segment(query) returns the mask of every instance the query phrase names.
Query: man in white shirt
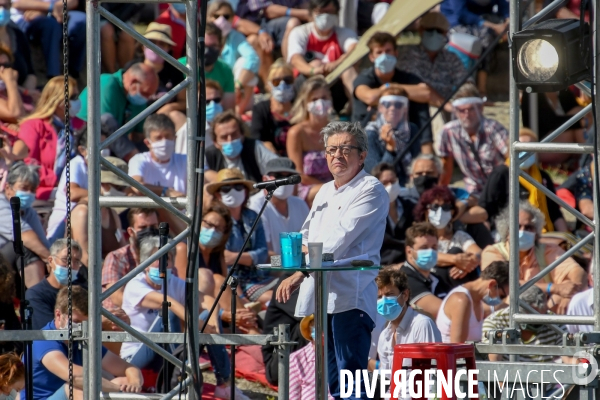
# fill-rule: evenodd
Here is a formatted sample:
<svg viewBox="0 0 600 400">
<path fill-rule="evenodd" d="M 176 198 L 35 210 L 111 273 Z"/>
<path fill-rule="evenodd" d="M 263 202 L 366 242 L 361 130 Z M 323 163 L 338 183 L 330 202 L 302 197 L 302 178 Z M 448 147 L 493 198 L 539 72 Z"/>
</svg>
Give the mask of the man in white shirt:
<svg viewBox="0 0 600 400">
<path fill-rule="evenodd" d="M 335 180 L 323 185 L 315 198 L 308 217 L 302 228 L 304 251 L 308 243 L 322 242 L 324 253 L 333 253 L 335 260 L 348 260 L 339 265 L 348 265 L 351 259 L 371 260 L 377 266 L 380 262 L 380 249 L 383 241 L 386 219 L 389 207 L 389 198 L 382 184 L 374 177 L 364 171 L 364 163 L 367 153 L 367 136 L 358 123 L 332 122 L 322 130 L 328 166 Z M 340 370 L 347 369 L 352 371 L 367 369 L 369 351 L 371 344 L 371 333 L 375 325 L 377 288 L 375 284 L 376 270 L 368 271 L 350 271 L 328 272 L 327 279 L 329 283 L 328 326 L 328 372 L 330 392 L 334 398 L 340 398 Z M 311 276 L 305 280 L 302 272 L 298 272 L 282 282 L 277 291 L 277 300 L 283 302 L 288 300 L 292 292 L 301 287 L 295 315 L 304 316 L 312 314 L 314 309 L 314 280 Z"/>
<path fill-rule="evenodd" d="M 590 273 L 588 277 L 589 279 L 589 284 L 590 288 L 583 292 L 577 294 L 572 297 L 567 310 L 567 315 L 586 316 L 592 316 L 594 304 L 593 295 L 593 261 L 591 261 L 589 269 Z M 566 325 L 567 329 L 570 333 L 587 332 L 593 331 L 594 325 Z"/>
<path fill-rule="evenodd" d="M 379 367 L 380 371 L 391 370 L 393 366 L 394 346 L 399 344 L 442 342 L 441 334 L 434 321 L 430 318 L 413 310 L 409 305 L 410 292 L 407 276 L 403 270 L 392 267 L 388 267 L 381 270 L 376 280 L 378 291 L 377 311 L 388 321 L 380 335 L 378 343 Z M 410 360 L 406 359 L 402 366 L 410 366 Z M 391 377 L 387 376 L 388 382 Z"/>
<path fill-rule="evenodd" d="M 299 232 L 309 212 L 306 202 L 293 194 L 295 186 L 291 185 L 285 185 L 276 189 L 261 218 L 262 220 L 270 256 L 281 254 L 279 234 L 283 232 Z M 267 162 L 265 175 L 263 177 L 263 181 L 267 181 L 286 178 L 290 176 L 298 174 L 294 163 L 288 158 L 281 157 L 273 159 Z M 262 207 L 267 191 L 263 190 L 250 198 L 249 204 L 249 208 L 258 213 Z"/>
</svg>

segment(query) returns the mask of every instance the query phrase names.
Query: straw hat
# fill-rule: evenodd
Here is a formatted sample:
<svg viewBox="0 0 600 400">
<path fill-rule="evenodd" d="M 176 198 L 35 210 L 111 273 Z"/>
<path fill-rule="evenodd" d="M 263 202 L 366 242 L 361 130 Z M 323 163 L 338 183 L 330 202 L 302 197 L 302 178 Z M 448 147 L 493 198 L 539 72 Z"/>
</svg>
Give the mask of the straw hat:
<svg viewBox="0 0 600 400">
<path fill-rule="evenodd" d="M 449 30 L 450 26 L 448 21 L 444 15 L 439 12 L 431 11 L 426 14 L 421 18 L 420 23 L 420 27 L 425 30 L 434 29 L 439 29 L 445 32 Z"/>
<path fill-rule="evenodd" d="M 161 42 L 166 43 L 172 46 L 176 46 L 176 43 L 172 39 L 172 33 L 171 26 L 164 24 L 160 24 L 155 22 L 151 22 L 148 26 L 144 36 L 146 39 L 153 40 Z"/>
<path fill-rule="evenodd" d="M 206 189 L 209 194 L 214 195 L 223 186 L 227 185 L 231 185 L 240 183 L 246 186 L 250 193 L 254 190 L 253 187 L 254 181 L 246 180 L 243 174 L 239 169 L 235 168 L 231 168 L 229 169 L 223 169 L 218 172 L 216 182 L 210 184 L 206 186 Z"/>
<path fill-rule="evenodd" d="M 118 186 L 124 186 L 128 187 L 131 185 L 124 181 L 111 171 L 110 171 L 103 166 L 101 168 L 100 177 L 101 183 L 112 184 Z M 116 157 L 105 157 L 109 162 L 127 174 L 128 172 L 128 164 L 124 161 Z"/>
<path fill-rule="evenodd" d="M 314 320 L 314 314 L 313 314 L 303 318 L 300 323 L 300 331 L 303 337 L 307 340 L 312 342 L 313 340 L 312 336 L 311 335 L 311 324 Z"/>
</svg>

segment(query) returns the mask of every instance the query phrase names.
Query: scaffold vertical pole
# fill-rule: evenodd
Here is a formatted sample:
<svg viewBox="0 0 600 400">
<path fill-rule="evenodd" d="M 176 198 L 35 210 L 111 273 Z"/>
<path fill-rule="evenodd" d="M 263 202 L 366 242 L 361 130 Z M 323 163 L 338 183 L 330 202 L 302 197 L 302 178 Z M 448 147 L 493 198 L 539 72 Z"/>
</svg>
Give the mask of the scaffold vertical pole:
<svg viewBox="0 0 600 400">
<path fill-rule="evenodd" d="M 87 346 L 84 346 L 83 358 L 87 360 L 87 367 L 84 371 L 85 376 L 84 399 L 96 399 L 101 391 L 102 371 L 101 365 L 102 353 L 101 334 L 102 330 L 101 315 L 101 267 L 102 263 L 101 246 L 101 223 L 99 199 L 100 193 L 100 133 L 101 129 L 100 110 L 100 67 L 101 63 L 100 44 L 100 16 L 98 12 L 99 2 L 95 0 L 88 0 L 86 10 L 86 53 L 88 69 L 87 79 L 88 97 L 87 108 L 88 154 L 88 235 L 90 239 L 88 245 L 88 265 L 89 269 L 88 282 L 88 297 L 89 309 Z"/>
<path fill-rule="evenodd" d="M 598 175 L 599 153 L 598 133 L 596 130 L 598 125 L 597 116 L 600 115 L 600 98 L 597 81 L 600 76 L 600 60 L 598 60 L 598 56 L 600 41 L 600 23 L 598 20 L 599 14 L 597 1 L 591 1 L 591 10 L 593 14 L 593 31 L 592 46 L 593 68 L 592 74 L 594 105 L 594 151 L 593 166 L 596 174 L 591 174 L 593 178 L 594 220 L 594 236 L 593 271 L 592 270 L 594 280 L 593 291 L 593 301 L 595 305 L 600 304 L 600 288 L 597 283 L 600 267 L 600 225 L 599 221 L 600 211 L 598 206 L 600 199 L 600 178 Z M 594 321 L 594 331 L 600 331 L 600 309 L 596 305 L 593 309 Z"/>
</svg>

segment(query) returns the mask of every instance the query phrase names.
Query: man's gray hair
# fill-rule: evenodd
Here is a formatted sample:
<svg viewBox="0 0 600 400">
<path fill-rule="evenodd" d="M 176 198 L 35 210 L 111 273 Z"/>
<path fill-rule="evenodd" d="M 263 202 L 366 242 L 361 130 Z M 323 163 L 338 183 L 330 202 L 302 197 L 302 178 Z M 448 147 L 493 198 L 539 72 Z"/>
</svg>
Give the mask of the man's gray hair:
<svg viewBox="0 0 600 400">
<path fill-rule="evenodd" d="M 321 132 L 325 146 L 327 145 L 327 142 L 330 137 L 336 135 L 336 134 L 347 133 L 355 138 L 357 142 L 360 152 L 364 152 L 368 151 L 368 141 L 366 133 L 363 129 L 359 122 L 354 123 L 350 122 L 335 121 L 329 123 Z"/>
<path fill-rule="evenodd" d="M 546 296 L 544 292 L 538 287 L 534 285 L 529 288 L 523 293 L 519 296 L 519 300 L 537 309 L 542 309 L 542 310 L 546 308 Z"/>
<path fill-rule="evenodd" d="M 152 132 L 155 131 L 167 131 L 172 132 L 175 136 L 175 126 L 172 120 L 165 114 L 153 114 L 147 117 L 143 125 L 143 129 L 145 137 L 149 139 Z"/>
<path fill-rule="evenodd" d="M 139 250 L 140 254 L 140 263 L 144 262 L 152 256 L 160 247 L 160 236 L 148 236 L 142 238 L 139 245 L 140 246 Z M 169 252 L 173 260 L 175 259 L 175 248 L 173 247 Z"/>
<path fill-rule="evenodd" d="M 59 238 L 52 244 L 49 250 L 50 253 L 53 257 L 58 255 L 63 249 L 67 248 L 68 244 L 68 240 L 65 238 Z M 72 251 L 76 251 L 81 255 L 82 251 L 81 247 L 77 241 L 73 240 L 71 240 L 71 247 Z"/>
<path fill-rule="evenodd" d="M 432 161 L 434 163 L 439 175 L 442 175 L 443 171 L 443 166 L 442 162 L 440 158 L 433 154 L 420 154 L 415 158 L 413 159 L 410 166 L 410 170 L 408 171 L 409 175 L 412 175 L 413 170 L 416 163 L 420 160 Z"/>
<path fill-rule="evenodd" d="M 33 186 L 34 190 L 39 186 L 39 175 L 37 171 L 39 167 L 32 165 L 28 165 L 23 162 L 16 162 L 10 169 L 7 176 L 7 184 L 12 187 L 18 182 L 28 183 Z"/>
<path fill-rule="evenodd" d="M 535 226 L 537 235 L 541 236 L 543 227 L 545 226 L 545 216 L 540 210 L 532 205 L 527 201 L 521 201 L 519 204 L 519 211 L 527 212 L 532 218 L 532 222 Z M 509 235 L 510 216 L 508 207 L 505 207 L 495 220 L 496 228 L 502 240 L 503 241 L 507 240 Z"/>
</svg>

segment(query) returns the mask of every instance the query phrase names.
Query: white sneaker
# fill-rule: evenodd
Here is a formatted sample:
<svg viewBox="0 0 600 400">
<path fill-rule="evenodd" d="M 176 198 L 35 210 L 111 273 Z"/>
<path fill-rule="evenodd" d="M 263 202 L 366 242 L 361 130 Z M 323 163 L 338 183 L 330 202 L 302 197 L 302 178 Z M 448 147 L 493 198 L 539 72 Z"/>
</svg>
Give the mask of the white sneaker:
<svg viewBox="0 0 600 400">
<path fill-rule="evenodd" d="M 214 395 L 216 399 L 222 399 L 229 400 L 231 399 L 231 395 L 230 386 L 228 383 L 227 386 L 216 386 Z M 250 398 L 245 395 L 236 387 L 235 390 L 235 400 L 250 400 Z"/>
</svg>

